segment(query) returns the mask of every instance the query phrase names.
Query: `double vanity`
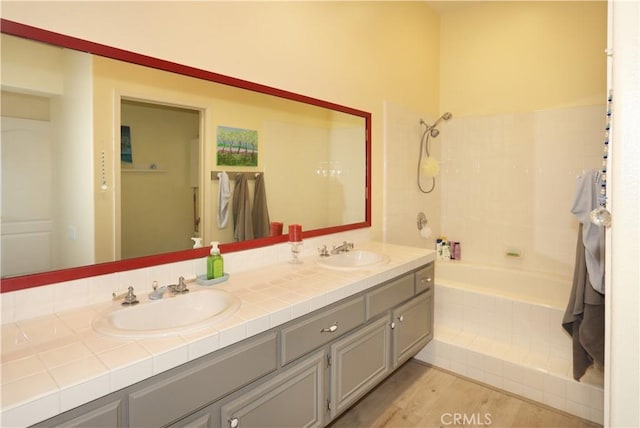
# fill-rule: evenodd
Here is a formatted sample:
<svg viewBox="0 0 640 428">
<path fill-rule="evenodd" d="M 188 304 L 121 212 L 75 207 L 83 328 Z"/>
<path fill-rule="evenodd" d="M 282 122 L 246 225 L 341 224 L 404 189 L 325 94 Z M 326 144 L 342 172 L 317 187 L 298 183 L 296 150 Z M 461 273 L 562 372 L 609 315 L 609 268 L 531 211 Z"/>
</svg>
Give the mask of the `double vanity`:
<svg viewBox="0 0 640 428">
<path fill-rule="evenodd" d="M 154 336 L 174 336 L 188 356 L 186 362 L 156 370 L 156 355 L 150 354 L 152 375 L 115 386 L 112 373 L 109 392 L 98 398 L 44 420 L 35 421 L 37 426 L 182 427 L 243 427 L 260 426 L 321 427 L 327 425 L 427 344 L 433 334 L 433 251 L 378 243 L 366 243 L 367 251 L 358 249 L 349 255 L 308 258 L 303 265 L 280 263 L 257 270 L 231 275 L 229 280 L 212 288 L 189 283 L 190 293 L 149 302 L 146 294 L 138 293 L 141 304 L 121 309 L 115 303 L 96 311 L 89 335 L 111 336 L 109 340 L 139 343 L 143 347 Z M 215 299 L 216 291 L 227 302 L 219 308 L 222 313 L 234 307 L 235 312 L 204 327 L 198 322 L 207 322 L 208 313 L 177 325 L 162 322 L 165 317 L 179 317 L 180 298 L 196 307 L 200 301 Z M 167 304 L 162 314 L 154 314 L 162 328 L 146 329 L 132 314 L 148 314 Z M 217 344 L 204 352 L 200 346 L 214 336 Z"/>
</svg>

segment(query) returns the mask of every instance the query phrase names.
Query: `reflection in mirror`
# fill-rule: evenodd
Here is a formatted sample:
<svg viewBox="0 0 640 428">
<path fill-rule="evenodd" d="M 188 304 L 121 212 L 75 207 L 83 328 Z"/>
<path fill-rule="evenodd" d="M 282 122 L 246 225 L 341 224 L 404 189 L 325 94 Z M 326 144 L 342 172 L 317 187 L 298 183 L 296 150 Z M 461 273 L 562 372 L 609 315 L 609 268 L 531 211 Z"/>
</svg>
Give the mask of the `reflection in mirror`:
<svg viewBox="0 0 640 428">
<path fill-rule="evenodd" d="M 287 240 L 284 235 L 237 243 L 232 220 L 224 228 L 217 224 L 219 182 L 211 171 L 227 171 L 233 191 L 237 171 L 263 174 L 269 219 L 287 224 L 302 223 L 307 237 L 370 225 L 369 178 L 369 114 L 290 93 L 155 60 L 153 68 L 89 54 L 2 33 L 2 278 L 17 277 L 3 282 L 3 291 L 43 284 L 54 280 L 64 280 L 198 257 L 206 252 L 191 250 L 194 237 L 223 242 L 223 252 L 256 247 Z M 257 135 L 257 161 L 252 165 L 226 165 L 218 162 L 218 132 L 222 127 L 255 131 Z M 127 52 L 126 59 L 144 64 L 148 59 Z M 254 180 L 249 180 L 248 199 L 253 204 Z M 7 25 L 3 20 L 3 32 L 10 28 L 24 30 L 20 24 Z M 107 49 L 116 58 L 112 48 L 90 44 L 98 50 Z M 54 276 L 27 275 L 35 272 L 52 272 Z M 82 269 L 59 271 L 81 265 Z M 167 71 L 178 67 L 182 74 Z"/>
<path fill-rule="evenodd" d="M 120 158 L 121 248 L 120 257 L 125 259 L 187 249 L 194 245 L 190 238 L 199 235 L 200 217 L 198 209 L 199 173 L 199 149 L 200 111 L 122 99 L 121 104 L 121 144 Z"/>
</svg>

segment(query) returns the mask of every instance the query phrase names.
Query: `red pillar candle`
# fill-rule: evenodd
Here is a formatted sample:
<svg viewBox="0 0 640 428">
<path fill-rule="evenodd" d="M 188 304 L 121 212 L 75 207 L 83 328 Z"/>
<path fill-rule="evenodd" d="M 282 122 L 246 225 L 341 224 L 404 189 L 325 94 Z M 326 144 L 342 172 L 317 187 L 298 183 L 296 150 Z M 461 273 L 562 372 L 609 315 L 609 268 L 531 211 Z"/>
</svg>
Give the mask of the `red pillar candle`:
<svg viewBox="0 0 640 428">
<path fill-rule="evenodd" d="M 289 228 L 289 242 L 301 242 L 302 240 L 302 229 L 301 225 L 297 224 L 293 224 L 288 226 Z"/>
<path fill-rule="evenodd" d="M 278 236 L 282 235 L 283 226 L 283 222 L 271 222 L 270 225 L 270 236 Z"/>
</svg>

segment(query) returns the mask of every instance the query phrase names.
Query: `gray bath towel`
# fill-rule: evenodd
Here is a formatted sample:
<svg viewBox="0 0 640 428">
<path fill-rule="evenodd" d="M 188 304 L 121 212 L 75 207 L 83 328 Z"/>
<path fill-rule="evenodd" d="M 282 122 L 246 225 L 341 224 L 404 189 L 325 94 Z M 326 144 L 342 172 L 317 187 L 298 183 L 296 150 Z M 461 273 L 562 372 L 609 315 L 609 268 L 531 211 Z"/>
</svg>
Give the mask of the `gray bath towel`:
<svg viewBox="0 0 640 428">
<path fill-rule="evenodd" d="M 600 188 L 600 174 L 594 170 L 586 172 L 579 177 L 576 182 L 576 189 L 574 201 L 571 211 L 583 226 L 582 238 L 585 249 L 585 254 L 586 266 L 590 282 L 593 288 L 599 292 L 604 294 L 604 228 L 592 223 L 589 216 L 590 212 L 598 206 L 598 196 Z"/>
<path fill-rule="evenodd" d="M 250 240 L 254 238 L 251 215 L 251 209 L 249 196 L 248 181 L 244 173 L 240 173 L 235 175 L 235 183 L 233 195 L 233 212 L 234 234 L 234 240 L 239 241 Z"/>
<path fill-rule="evenodd" d="M 254 197 L 252 217 L 253 223 L 253 230 L 255 238 L 267 237 L 270 236 L 270 222 L 267 204 L 265 183 L 263 174 L 257 174 L 255 181 Z"/>
<path fill-rule="evenodd" d="M 570 298 L 562 322 L 563 328 L 572 336 L 573 344 L 573 376 L 575 380 L 579 380 L 594 362 L 600 367 L 604 366 L 604 310 L 605 297 L 591 286 L 587 272 L 584 244 L 582 234 L 583 227 L 580 223 L 578 234 L 573 282 Z"/>
</svg>

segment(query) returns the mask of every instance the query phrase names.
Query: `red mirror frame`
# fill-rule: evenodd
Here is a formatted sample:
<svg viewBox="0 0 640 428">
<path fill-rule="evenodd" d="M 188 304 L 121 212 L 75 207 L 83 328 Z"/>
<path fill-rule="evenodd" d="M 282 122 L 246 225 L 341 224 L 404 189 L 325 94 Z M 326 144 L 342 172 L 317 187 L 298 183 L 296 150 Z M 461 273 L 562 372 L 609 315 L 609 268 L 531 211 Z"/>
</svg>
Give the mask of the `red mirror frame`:
<svg viewBox="0 0 640 428">
<path fill-rule="evenodd" d="M 7 34 L 127 62 L 192 77 L 262 93 L 354 115 L 365 118 L 366 136 L 366 160 L 365 221 L 363 222 L 312 230 L 303 232 L 303 237 L 308 238 L 362 228 L 371 227 L 371 113 L 279 89 L 152 57 L 147 56 L 53 32 L 0 18 L 0 32 Z M 208 247 L 200 248 L 90 265 L 6 278 L 1 279 L 0 288 L 2 293 L 95 276 L 204 257 L 209 253 Z M 278 236 L 225 244 L 220 245 L 221 252 L 226 253 L 262 247 L 287 241 L 287 235 Z"/>
</svg>

